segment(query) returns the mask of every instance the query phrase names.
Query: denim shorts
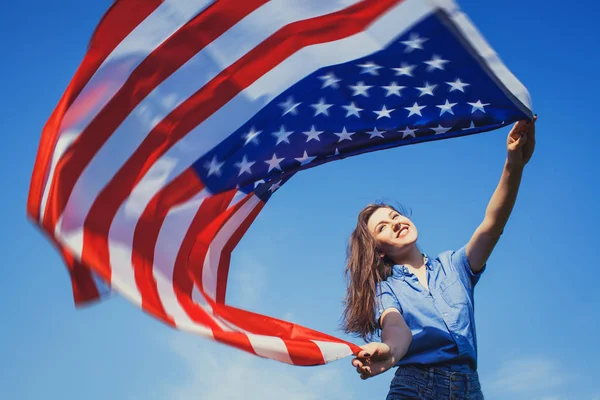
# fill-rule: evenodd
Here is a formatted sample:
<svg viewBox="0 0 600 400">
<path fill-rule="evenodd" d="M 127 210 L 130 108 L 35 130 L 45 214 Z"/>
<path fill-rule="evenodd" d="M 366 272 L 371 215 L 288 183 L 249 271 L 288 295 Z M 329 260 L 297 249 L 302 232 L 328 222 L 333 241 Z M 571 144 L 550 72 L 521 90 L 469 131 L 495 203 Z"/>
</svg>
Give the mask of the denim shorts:
<svg viewBox="0 0 600 400">
<path fill-rule="evenodd" d="M 390 385 L 390 390 L 385 400 L 483 400 L 484 398 L 482 393 L 478 375 L 476 371 L 446 366 L 437 366 L 433 367 L 425 366 L 411 366 L 399 366 Z"/>
</svg>

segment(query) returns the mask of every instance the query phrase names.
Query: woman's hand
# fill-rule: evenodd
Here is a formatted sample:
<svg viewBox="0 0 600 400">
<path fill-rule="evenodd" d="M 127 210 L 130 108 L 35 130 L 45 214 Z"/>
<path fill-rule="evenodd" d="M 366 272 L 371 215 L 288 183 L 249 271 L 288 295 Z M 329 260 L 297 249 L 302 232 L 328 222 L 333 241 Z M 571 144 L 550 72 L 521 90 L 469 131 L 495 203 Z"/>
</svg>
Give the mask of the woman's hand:
<svg viewBox="0 0 600 400">
<path fill-rule="evenodd" d="M 511 166 L 520 167 L 524 167 L 530 160 L 533 154 L 535 146 L 535 123 L 537 119 L 535 115 L 532 121 L 523 120 L 516 123 L 511 130 L 507 138 L 508 162 Z"/>
<path fill-rule="evenodd" d="M 358 353 L 357 357 L 352 360 L 352 364 L 360 375 L 361 379 L 365 379 L 382 373 L 393 367 L 397 360 L 393 353 L 391 348 L 387 344 L 378 342 L 372 342 L 360 347 L 364 349 Z"/>
</svg>

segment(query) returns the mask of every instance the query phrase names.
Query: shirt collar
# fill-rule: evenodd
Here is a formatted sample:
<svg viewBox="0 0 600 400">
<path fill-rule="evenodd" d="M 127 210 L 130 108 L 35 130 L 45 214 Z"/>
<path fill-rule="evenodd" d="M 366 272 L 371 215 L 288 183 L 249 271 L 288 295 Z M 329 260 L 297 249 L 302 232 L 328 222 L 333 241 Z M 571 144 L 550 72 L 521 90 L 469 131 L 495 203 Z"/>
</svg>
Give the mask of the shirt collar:
<svg viewBox="0 0 600 400">
<path fill-rule="evenodd" d="M 393 267 L 393 274 L 395 277 L 399 277 L 403 278 L 409 274 L 410 273 L 407 267 L 403 265 L 397 264 L 396 263 Z M 425 254 L 422 255 L 425 259 L 425 265 L 428 271 L 432 271 L 433 267 L 433 264 L 431 259 Z"/>
</svg>

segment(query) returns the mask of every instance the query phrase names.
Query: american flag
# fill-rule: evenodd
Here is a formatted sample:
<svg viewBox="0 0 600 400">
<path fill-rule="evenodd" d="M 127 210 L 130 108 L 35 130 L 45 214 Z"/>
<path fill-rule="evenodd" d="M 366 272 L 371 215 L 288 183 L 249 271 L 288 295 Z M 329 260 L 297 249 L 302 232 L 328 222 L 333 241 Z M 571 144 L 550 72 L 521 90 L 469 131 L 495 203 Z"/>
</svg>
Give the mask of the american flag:
<svg viewBox="0 0 600 400">
<path fill-rule="evenodd" d="M 507 69 L 471 23 L 451 0 L 242 0 L 117 0 L 106 13 L 93 35 L 87 53 L 43 131 L 31 181 L 27 213 L 58 248 L 70 272 L 75 303 L 81 305 L 101 298 L 105 285 L 167 324 L 260 356 L 296 365 L 322 364 L 358 352 L 355 344 L 285 321 L 226 305 L 226 291 L 231 253 L 270 197 L 298 171 L 350 156 L 393 147 L 489 131 L 532 116 L 528 92 Z"/>
</svg>

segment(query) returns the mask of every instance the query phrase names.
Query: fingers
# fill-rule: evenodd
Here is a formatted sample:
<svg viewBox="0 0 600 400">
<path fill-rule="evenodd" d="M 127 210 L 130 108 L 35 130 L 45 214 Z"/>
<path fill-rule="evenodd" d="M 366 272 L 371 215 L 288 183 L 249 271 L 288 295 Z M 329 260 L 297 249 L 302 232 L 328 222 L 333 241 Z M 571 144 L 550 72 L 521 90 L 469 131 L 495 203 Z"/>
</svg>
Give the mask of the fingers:
<svg viewBox="0 0 600 400">
<path fill-rule="evenodd" d="M 533 119 L 530 123 L 531 127 L 530 130 L 530 134 L 531 138 L 535 143 L 535 124 L 538 118 L 536 113 Z"/>
<path fill-rule="evenodd" d="M 371 355 L 368 351 L 364 350 L 360 351 L 358 354 L 359 359 L 360 358 L 367 358 L 371 357 Z"/>
<path fill-rule="evenodd" d="M 372 376 L 371 375 L 370 370 L 367 371 L 360 374 L 360 378 L 364 380 L 365 380 Z"/>
<path fill-rule="evenodd" d="M 388 370 L 391 366 L 391 364 L 387 362 L 375 362 L 368 365 L 366 365 L 356 371 L 359 372 L 361 379 L 367 379 L 373 377 L 382 373 Z"/>
<path fill-rule="evenodd" d="M 369 377 L 371 374 L 371 368 L 368 364 L 368 360 L 362 361 L 358 359 L 354 359 L 351 364 L 356 367 L 356 372 L 360 375 L 361 379 L 365 379 Z"/>
</svg>

